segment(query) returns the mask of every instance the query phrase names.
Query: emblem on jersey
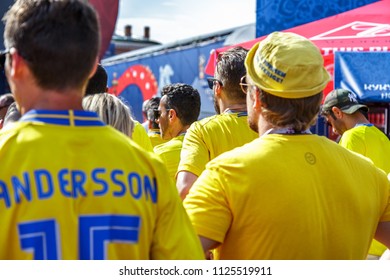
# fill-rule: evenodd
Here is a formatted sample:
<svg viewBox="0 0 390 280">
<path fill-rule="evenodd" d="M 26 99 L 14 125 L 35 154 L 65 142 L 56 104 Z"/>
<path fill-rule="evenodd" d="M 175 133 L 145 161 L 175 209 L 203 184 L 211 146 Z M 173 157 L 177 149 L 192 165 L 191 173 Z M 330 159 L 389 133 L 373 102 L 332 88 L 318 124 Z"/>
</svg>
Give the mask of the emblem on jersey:
<svg viewBox="0 0 390 280">
<path fill-rule="evenodd" d="M 315 155 L 309 152 L 308 152 L 306 153 L 305 154 L 305 159 L 309 164 L 314 165 L 316 163 L 316 159 Z"/>
</svg>

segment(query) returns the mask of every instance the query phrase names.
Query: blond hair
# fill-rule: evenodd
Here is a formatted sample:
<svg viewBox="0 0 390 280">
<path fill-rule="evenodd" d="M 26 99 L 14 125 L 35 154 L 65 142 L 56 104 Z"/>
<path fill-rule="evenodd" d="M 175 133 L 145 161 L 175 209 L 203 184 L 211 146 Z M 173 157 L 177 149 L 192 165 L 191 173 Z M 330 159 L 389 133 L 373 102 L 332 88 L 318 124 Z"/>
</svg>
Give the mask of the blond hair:
<svg viewBox="0 0 390 280">
<path fill-rule="evenodd" d="M 117 97 L 111 94 L 105 93 L 96 94 L 85 96 L 82 103 L 84 110 L 96 112 L 103 121 L 107 124 L 113 127 L 124 134 L 131 138 L 133 132 L 134 126 L 134 122 L 131 116 L 131 112 L 129 108 Z"/>
</svg>

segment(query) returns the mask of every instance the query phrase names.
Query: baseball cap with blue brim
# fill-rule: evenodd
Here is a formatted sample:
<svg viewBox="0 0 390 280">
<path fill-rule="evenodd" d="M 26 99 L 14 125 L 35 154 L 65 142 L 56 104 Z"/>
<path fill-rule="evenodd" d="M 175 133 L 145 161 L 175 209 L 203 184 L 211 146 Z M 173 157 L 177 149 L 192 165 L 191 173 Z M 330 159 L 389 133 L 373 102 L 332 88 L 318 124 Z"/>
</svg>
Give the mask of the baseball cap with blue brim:
<svg viewBox="0 0 390 280">
<path fill-rule="evenodd" d="M 257 87 L 273 95 L 284 98 L 302 98 L 312 96 L 318 94 L 323 91 L 330 79 L 330 74 L 325 70 L 323 58 L 319 50 L 311 41 L 304 37 L 290 32 L 273 32 L 263 40 L 252 47 L 248 53 L 245 62 L 247 72 Z"/>
<path fill-rule="evenodd" d="M 337 107 L 343 112 L 347 114 L 352 114 L 358 110 L 361 109 L 366 112 L 368 112 L 368 107 L 358 102 L 354 93 L 348 90 L 344 89 L 335 89 L 328 94 L 325 99 L 320 113 L 325 114 L 333 108 L 331 107 Z"/>
</svg>

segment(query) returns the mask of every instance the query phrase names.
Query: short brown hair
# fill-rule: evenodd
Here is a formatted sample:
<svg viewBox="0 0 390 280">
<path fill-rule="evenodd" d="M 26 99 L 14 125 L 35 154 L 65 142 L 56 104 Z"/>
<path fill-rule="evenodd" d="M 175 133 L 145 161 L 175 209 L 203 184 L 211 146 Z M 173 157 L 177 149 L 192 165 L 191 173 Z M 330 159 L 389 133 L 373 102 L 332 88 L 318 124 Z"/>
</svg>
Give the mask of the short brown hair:
<svg viewBox="0 0 390 280">
<path fill-rule="evenodd" d="M 100 37 L 99 24 L 96 12 L 87 1 L 77 0 L 17 0 L 4 16 L 3 21 L 5 22 L 4 39 L 6 48 L 15 47 L 18 53 L 28 64 L 39 86 L 45 89 L 79 88 L 85 85 L 96 61 L 99 53 L 100 43 Z"/>
<path fill-rule="evenodd" d="M 244 62 L 248 52 L 248 50 L 241 47 L 233 47 L 222 53 L 218 55 L 217 61 L 215 69 L 215 78 L 221 81 L 223 86 L 225 89 L 226 95 L 230 100 L 239 101 L 245 101 L 246 97 L 243 93 L 240 86 L 240 78 L 246 75 L 246 71 Z"/>
</svg>

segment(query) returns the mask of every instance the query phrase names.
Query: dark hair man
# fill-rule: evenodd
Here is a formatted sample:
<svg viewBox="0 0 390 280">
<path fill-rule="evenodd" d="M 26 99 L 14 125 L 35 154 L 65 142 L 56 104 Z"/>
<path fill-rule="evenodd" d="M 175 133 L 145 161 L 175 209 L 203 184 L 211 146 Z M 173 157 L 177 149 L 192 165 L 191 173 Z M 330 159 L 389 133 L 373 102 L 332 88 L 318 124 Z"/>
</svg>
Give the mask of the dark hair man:
<svg viewBox="0 0 390 280">
<path fill-rule="evenodd" d="M 180 159 L 180 154 L 184 137 L 189 126 L 198 119 L 200 111 L 201 104 L 199 92 L 191 86 L 186 84 L 177 83 L 175 84 L 164 86 L 161 93 L 162 97 L 157 111 L 158 119 L 157 119 L 160 129 L 161 138 L 169 141 L 155 147 L 154 152 L 159 155 L 167 167 L 170 175 L 174 181 Z"/>
<path fill-rule="evenodd" d="M 100 41 L 97 14 L 86 0 L 17 0 L 5 16 L 6 75 L 23 117 L 9 129 L 0 133 L 0 160 L 7 168 L 0 169 L 0 227 L 6 229 L 0 233 L 1 259 L 187 259 L 203 257 L 199 242 L 188 219 L 176 190 L 167 175 L 167 171 L 161 162 L 135 144 L 126 136 L 101 121 L 96 113 L 82 110 L 82 100 L 88 80 L 93 74 L 97 65 Z"/>
<path fill-rule="evenodd" d="M 345 89 L 335 89 L 326 96 L 321 113 L 332 127 L 333 131 L 341 136 L 339 143 L 341 146 L 370 158 L 376 166 L 382 169 L 387 173 L 390 173 L 390 162 L 389 158 L 390 152 L 390 141 L 387 136 L 370 122 L 365 115 L 368 111 L 368 107 L 363 104 L 359 104 L 354 93 Z M 370 248 L 368 258 L 373 259 L 379 259 L 386 249 L 386 247 L 375 240 L 373 242 Z"/>
<path fill-rule="evenodd" d="M 248 127 L 247 120 L 246 97 L 242 92 L 239 85 L 240 79 L 246 72 L 244 62 L 247 52 L 244 48 L 238 47 L 229 49 L 218 57 L 214 77 L 209 79 L 209 87 L 214 91 L 214 103 L 217 115 L 200 120 L 194 123 L 188 130 L 183 142 L 180 164 L 179 163 L 176 185 L 183 200 L 193 184 L 205 168 L 206 164 L 212 159 L 225 152 L 249 142 L 258 136 Z"/>
<path fill-rule="evenodd" d="M 153 147 L 155 147 L 168 141 L 168 140 L 162 138 L 161 135 L 160 128 L 158 122 L 158 117 L 159 117 L 157 113 L 161 98 L 159 97 L 153 97 L 148 100 L 148 103 L 146 107 L 147 125 L 148 136 L 150 140 Z"/>
</svg>

